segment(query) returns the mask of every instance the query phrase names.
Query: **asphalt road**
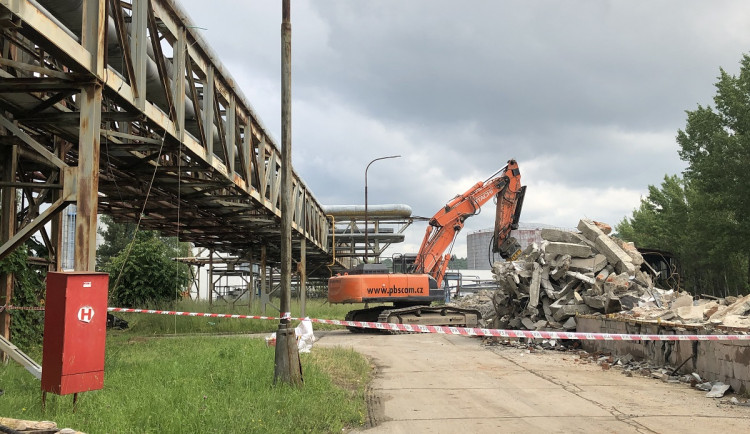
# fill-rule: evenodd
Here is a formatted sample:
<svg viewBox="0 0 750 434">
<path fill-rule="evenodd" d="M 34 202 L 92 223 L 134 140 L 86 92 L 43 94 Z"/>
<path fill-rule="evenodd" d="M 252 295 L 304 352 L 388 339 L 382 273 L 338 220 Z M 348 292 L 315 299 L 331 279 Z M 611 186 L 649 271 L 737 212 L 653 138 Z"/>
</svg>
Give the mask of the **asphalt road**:
<svg viewBox="0 0 750 434">
<path fill-rule="evenodd" d="M 571 352 L 546 351 L 534 352 L 513 347 L 482 347 L 478 338 L 432 334 L 386 335 L 351 333 L 344 331 L 316 332 L 316 345 L 352 348 L 369 357 L 376 367 L 375 377 L 368 394 L 370 427 L 364 430 L 369 433 L 477 433 L 490 432 L 629 433 L 746 432 L 750 427 L 750 407 L 738 406 L 710 398 L 684 384 L 670 384 L 654 379 L 636 376 L 627 377 L 616 369 L 605 371 L 594 363 L 586 363 Z"/>
</svg>

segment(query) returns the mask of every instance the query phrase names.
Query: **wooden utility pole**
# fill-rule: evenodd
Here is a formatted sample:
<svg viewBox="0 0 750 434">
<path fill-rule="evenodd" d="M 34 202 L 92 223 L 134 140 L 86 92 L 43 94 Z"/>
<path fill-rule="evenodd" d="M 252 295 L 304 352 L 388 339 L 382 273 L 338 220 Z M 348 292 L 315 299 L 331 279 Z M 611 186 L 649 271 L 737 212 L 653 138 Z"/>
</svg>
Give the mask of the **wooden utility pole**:
<svg viewBox="0 0 750 434">
<path fill-rule="evenodd" d="M 275 354 L 275 361 L 274 384 L 278 382 L 299 385 L 303 382 L 302 373 L 295 335 L 295 330 L 290 325 L 291 311 L 292 237 L 292 216 L 293 210 L 291 205 L 292 187 L 291 116 L 291 41 L 290 0 L 282 0 L 281 49 L 281 81 L 282 85 L 281 122 L 282 126 L 281 137 L 282 146 L 281 153 L 281 185 L 281 290 L 280 307 L 281 319 L 278 327 Z"/>
</svg>

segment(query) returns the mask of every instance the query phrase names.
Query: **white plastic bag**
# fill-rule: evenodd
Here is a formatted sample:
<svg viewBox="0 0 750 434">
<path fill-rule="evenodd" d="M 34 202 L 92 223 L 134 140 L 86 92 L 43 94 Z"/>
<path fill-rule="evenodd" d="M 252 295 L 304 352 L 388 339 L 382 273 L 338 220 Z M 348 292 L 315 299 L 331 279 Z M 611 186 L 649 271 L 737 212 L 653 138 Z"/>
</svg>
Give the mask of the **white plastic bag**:
<svg viewBox="0 0 750 434">
<path fill-rule="evenodd" d="M 295 333 L 297 341 L 298 349 L 300 353 L 309 353 L 315 341 L 315 337 L 313 331 L 312 323 L 307 316 L 295 329 Z"/>
</svg>

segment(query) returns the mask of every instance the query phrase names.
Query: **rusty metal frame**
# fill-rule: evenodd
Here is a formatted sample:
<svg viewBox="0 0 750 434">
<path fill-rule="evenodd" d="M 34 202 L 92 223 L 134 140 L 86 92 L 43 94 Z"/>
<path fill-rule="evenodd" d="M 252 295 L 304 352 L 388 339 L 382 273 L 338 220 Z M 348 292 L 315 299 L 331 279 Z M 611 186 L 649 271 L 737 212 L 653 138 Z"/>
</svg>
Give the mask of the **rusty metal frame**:
<svg viewBox="0 0 750 434">
<path fill-rule="evenodd" d="M 110 214 L 118 221 L 141 220 L 141 225 L 217 251 L 242 255 L 266 247 L 270 258 L 280 254 L 281 181 L 282 163 L 279 148 L 221 63 L 174 0 L 84 0 L 79 23 L 62 23 L 53 11 L 38 9 L 35 2 L 20 0 L 0 0 L 0 113 L 7 135 L 0 137 L 0 146 L 16 146 L 19 163 L 15 182 L 41 182 L 66 191 L 57 198 L 36 188 L 25 190 L 33 213 L 45 208 L 43 219 L 51 219 L 63 205 L 75 200 L 81 212 L 88 214 L 76 230 L 85 232 L 76 251 L 76 269 L 93 269 L 96 211 Z M 293 237 L 304 244 L 310 264 L 331 262 L 330 221 L 305 183 L 295 172 L 292 183 Z M 17 229 L 27 237 L 42 225 L 38 218 Z M 106 38 L 105 10 L 109 9 L 116 37 Z M 155 181 L 147 202 L 146 193 L 152 173 Z M 155 69 L 158 77 L 146 76 Z M 0 256 L 11 249 L 3 247 Z M 0 246 L 11 240 L 1 239 Z M 60 147 L 66 151 L 56 156 Z"/>
</svg>

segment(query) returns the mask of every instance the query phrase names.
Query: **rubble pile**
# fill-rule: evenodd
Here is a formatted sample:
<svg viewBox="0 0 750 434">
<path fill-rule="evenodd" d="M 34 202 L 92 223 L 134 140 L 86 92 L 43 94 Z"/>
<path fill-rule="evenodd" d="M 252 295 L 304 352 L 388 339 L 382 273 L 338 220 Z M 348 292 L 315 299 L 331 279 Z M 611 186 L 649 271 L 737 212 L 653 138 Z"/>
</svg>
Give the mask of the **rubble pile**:
<svg viewBox="0 0 750 434">
<path fill-rule="evenodd" d="M 528 247 L 516 261 L 495 263 L 492 269 L 499 286 L 493 297 L 495 315 L 491 318 L 485 318 L 490 326 L 498 328 L 522 328 L 530 330 L 544 330 L 553 329 L 576 330 L 576 314 L 613 313 L 631 309 L 643 302 L 653 301 L 659 305 L 669 301 L 663 299 L 664 291 L 656 291 L 651 276 L 640 270 L 643 259 L 632 243 L 625 243 L 609 236 L 612 227 L 590 220 L 580 220 L 578 227 L 579 233 L 556 229 L 542 229 L 542 246 L 534 244 Z"/>
<path fill-rule="evenodd" d="M 658 306 L 646 303 L 635 307 L 627 312 L 623 312 L 620 316 L 654 321 L 701 325 L 708 327 L 721 326 L 728 328 L 736 328 L 745 329 L 750 328 L 750 295 L 739 298 L 732 296 L 721 299 L 710 300 L 706 299 L 695 299 L 687 294 L 682 294 L 673 301 L 670 306 Z"/>
<path fill-rule="evenodd" d="M 580 233 L 556 229 L 542 229 L 542 245 L 530 245 L 515 262 L 495 262 L 493 272 L 499 288 L 491 294 L 494 311 L 482 312 L 486 327 L 507 329 L 550 330 L 575 330 L 577 326 L 575 318 L 578 314 L 609 314 L 618 313 L 641 319 L 684 323 L 722 325 L 729 327 L 750 327 L 750 296 L 739 299 L 731 297 L 721 300 L 694 300 L 691 295 L 655 287 L 650 273 L 641 270 L 644 260 L 634 245 L 610 236 L 611 226 L 590 220 L 581 220 L 577 227 Z"/>
</svg>

